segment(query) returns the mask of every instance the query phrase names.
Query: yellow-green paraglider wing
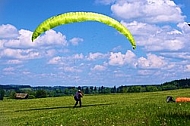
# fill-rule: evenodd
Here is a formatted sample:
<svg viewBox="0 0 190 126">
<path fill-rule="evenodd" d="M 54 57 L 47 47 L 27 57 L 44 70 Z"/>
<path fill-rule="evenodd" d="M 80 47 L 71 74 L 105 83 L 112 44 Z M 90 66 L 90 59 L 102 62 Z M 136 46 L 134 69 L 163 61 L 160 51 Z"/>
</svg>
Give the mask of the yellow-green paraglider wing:
<svg viewBox="0 0 190 126">
<path fill-rule="evenodd" d="M 65 24 L 78 22 L 91 21 L 97 21 L 105 24 L 110 26 L 114 28 L 127 37 L 131 44 L 134 50 L 136 48 L 136 44 L 134 39 L 132 35 L 128 29 L 126 27 L 116 20 L 112 18 L 102 14 L 90 12 L 69 12 L 67 13 L 66 13 L 54 16 L 46 20 L 39 25 L 35 30 L 32 35 L 32 41 L 34 41 L 38 36 L 44 32 L 57 26 Z"/>
</svg>

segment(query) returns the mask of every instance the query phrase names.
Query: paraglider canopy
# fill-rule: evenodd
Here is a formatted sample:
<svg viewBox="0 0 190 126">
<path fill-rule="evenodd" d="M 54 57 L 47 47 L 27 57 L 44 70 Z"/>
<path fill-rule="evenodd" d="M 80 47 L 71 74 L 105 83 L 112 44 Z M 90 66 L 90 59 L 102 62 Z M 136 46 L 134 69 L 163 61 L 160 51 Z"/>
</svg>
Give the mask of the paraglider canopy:
<svg viewBox="0 0 190 126">
<path fill-rule="evenodd" d="M 131 44 L 134 50 L 136 48 L 136 44 L 132 34 L 130 32 L 125 26 L 116 20 L 112 18 L 102 14 L 91 12 L 67 12 L 69 13 L 58 14 L 60 15 L 53 16 L 41 23 L 34 31 L 32 35 L 32 41 L 34 41 L 38 36 L 44 32 L 57 26 L 66 24 L 78 22 L 91 21 L 95 21 L 103 23 L 114 28 L 121 33 L 128 39 Z"/>
</svg>

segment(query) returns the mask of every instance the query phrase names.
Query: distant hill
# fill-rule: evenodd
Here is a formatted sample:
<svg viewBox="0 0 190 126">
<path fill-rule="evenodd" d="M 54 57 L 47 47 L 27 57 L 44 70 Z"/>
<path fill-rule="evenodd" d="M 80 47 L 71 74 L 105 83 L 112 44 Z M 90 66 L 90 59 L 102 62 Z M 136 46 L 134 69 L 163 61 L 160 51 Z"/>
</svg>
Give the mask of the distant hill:
<svg viewBox="0 0 190 126">
<path fill-rule="evenodd" d="M 0 88 L 7 90 L 15 89 L 16 90 L 22 88 L 31 88 L 31 86 L 29 85 L 13 85 L 9 84 L 11 85 L 0 85 Z"/>
<path fill-rule="evenodd" d="M 160 84 L 154 85 L 155 84 L 149 85 L 130 85 L 120 86 L 116 88 L 115 86 L 113 87 L 106 87 L 108 88 L 103 87 L 108 91 L 106 92 L 116 92 L 120 93 L 131 92 L 147 92 L 154 91 L 171 90 L 187 88 L 190 88 L 190 78 L 186 78 L 186 79 L 173 80 L 173 81 L 162 83 L 164 84 Z M 62 90 L 66 90 L 67 88 L 67 92 L 69 90 L 77 89 L 80 87 L 64 86 L 39 86 L 33 87 L 29 85 L 0 85 L 0 89 L 8 90 L 12 90 L 18 91 L 22 89 L 40 90 L 57 90 L 55 91 Z M 97 92 L 97 90 L 101 90 L 103 86 L 101 87 L 92 86 L 90 87 L 83 86 L 79 88 L 87 92 L 89 92 L 85 90 L 91 90 L 91 92 L 93 92 L 92 90 L 94 90 L 94 92 Z M 112 91 L 113 90 L 115 91 Z"/>
<path fill-rule="evenodd" d="M 161 84 L 161 87 L 165 88 L 176 89 L 189 88 L 190 88 L 190 79 L 186 79 L 188 78 L 185 79 L 175 80 L 168 82 L 164 82 L 166 83 Z"/>
</svg>

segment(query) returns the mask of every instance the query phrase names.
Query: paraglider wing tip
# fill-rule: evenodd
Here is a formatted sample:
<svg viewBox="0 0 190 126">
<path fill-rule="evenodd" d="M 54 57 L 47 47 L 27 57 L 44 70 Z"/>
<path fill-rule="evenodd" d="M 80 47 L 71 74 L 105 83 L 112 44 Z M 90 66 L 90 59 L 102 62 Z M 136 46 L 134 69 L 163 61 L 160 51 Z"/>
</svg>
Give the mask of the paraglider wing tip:
<svg viewBox="0 0 190 126">
<path fill-rule="evenodd" d="M 31 39 L 33 43 L 34 41 L 37 37 L 33 34 L 32 35 L 32 38 Z"/>
<path fill-rule="evenodd" d="M 32 36 L 32 42 L 34 42 L 34 38 Z"/>
<path fill-rule="evenodd" d="M 136 48 L 136 46 L 131 47 L 135 50 Z"/>
</svg>

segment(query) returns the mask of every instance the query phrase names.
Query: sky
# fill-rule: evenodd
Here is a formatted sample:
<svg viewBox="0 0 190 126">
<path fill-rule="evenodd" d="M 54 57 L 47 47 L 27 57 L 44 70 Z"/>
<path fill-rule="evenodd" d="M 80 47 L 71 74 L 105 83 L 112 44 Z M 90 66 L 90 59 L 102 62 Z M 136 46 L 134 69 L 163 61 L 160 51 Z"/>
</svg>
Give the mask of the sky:
<svg viewBox="0 0 190 126">
<path fill-rule="evenodd" d="M 190 0 L 83 0 L 82 2 L 78 0 L 48 0 L 44 1 L 40 0 L 0 0 L 0 84 L 12 84 L 38 86 L 104 86 L 109 87 L 125 85 L 161 84 L 172 80 L 190 78 L 190 28 L 187 24 L 190 20 Z M 47 31 L 41 35 L 33 42 L 31 40 L 32 33 L 39 24 L 52 16 L 68 12 L 75 12 L 77 11 L 94 12 L 104 14 L 115 19 L 124 25 L 133 34 L 137 46 L 134 51 L 128 39 L 113 28 L 99 22 L 85 22 L 62 25 Z"/>
</svg>

